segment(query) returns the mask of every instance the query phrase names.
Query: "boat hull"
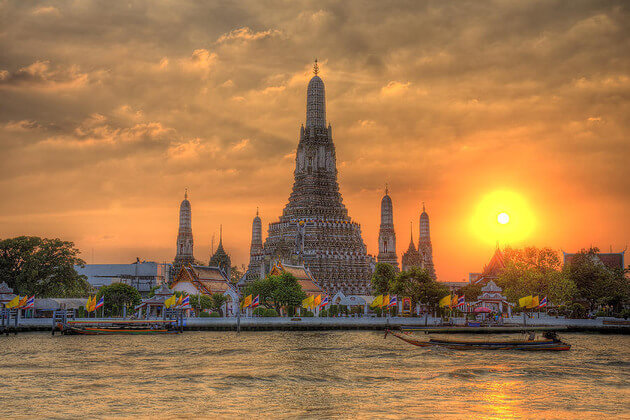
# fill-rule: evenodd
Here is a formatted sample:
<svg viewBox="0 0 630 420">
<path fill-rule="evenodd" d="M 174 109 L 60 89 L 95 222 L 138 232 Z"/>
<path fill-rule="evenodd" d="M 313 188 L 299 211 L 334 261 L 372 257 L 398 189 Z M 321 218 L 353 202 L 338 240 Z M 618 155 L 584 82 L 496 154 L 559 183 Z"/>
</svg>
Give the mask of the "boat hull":
<svg viewBox="0 0 630 420">
<path fill-rule="evenodd" d="M 430 339 L 429 341 L 420 341 L 409 336 L 392 331 L 387 331 L 386 334 L 391 334 L 403 341 L 419 347 L 441 347 L 456 350 L 510 350 L 533 351 L 565 351 L 570 350 L 571 345 L 558 340 L 520 341 L 522 340 L 508 341 L 482 342 L 478 341 L 463 341 Z"/>
<path fill-rule="evenodd" d="M 176 334 L 180 331 L 169 329 L 154 329 L 146 328 L 148 329 L 136 328 L 125 329 L 119 328 L 95 328 L 85 327 L 81 328 L 71 327 L 66 330 L 66 333 L 84 335 L 137 335 L 160 334 Z"/>
</svg>

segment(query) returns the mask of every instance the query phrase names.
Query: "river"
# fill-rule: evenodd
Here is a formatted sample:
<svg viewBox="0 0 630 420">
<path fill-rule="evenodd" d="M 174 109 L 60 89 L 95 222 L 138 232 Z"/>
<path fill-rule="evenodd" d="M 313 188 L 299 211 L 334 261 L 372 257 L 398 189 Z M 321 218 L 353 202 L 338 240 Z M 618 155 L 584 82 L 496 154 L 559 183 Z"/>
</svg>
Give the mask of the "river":
<svg viewBox="0 0 630 420">
<path fill-rule="evenodd" d="M 526 418 L 630 418 L 630 335 L 564 334 L 562 338 L 574 345 L 570 352 L 535 353 L 512 351 L 483 352 L 417 348 L 392 337 L 384 340 L 382 332 L 364 331 L 316 332 L 187 332 L 182 335 L 148 336 L 53 336 L 42 333 L 26 333 L 0 338 L 0 416 L 5 417 L 89 418 L 112 417 L 303 417 Z"/>
</svg>

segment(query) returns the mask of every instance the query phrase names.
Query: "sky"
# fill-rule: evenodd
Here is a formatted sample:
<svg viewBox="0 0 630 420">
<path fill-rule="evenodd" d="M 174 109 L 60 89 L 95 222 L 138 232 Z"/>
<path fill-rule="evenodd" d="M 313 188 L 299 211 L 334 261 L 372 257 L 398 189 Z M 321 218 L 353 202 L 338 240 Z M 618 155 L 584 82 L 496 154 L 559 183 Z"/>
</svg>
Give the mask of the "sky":
<svg viewBox="0 0 630 420">
<path fill-rule="evenodd" d="M 222 223 L 224 246 L 238 265 L 247 263 L 252 219 L 259 206 L 264 230 L 279 217 L 290 193 L 300 125 L 305 122 L 306 88 L 316 57 L 326 86 L 327 112 L 337 150 L 340 190 L 351 217 L 360 224 L 369 254 L 376 254 L 381 200 L 386 182 L 392 198 L 399 256 L 409 246 L 411 221 L 417 242 L 419 214 L 424 203 L 430 216 L 434 258 L 439 281 L 461 281 L 487 264 L 497 243 L 516 247 L 534 245 L 572 252 L 592 245 L 621 252 L 630 240 L 630 8 L 625 1 L 398 1 L 394 2 L 274 1 L 95 1 L 41 2 L 0 0 L 0 239 L 21 235 L 56 237 L 75 242 L 87 263 L 124 263 L 136 260 L 172 261 L 175 254 L 179 205 L 188 187 L 197 260 L 207 260 Z M 500 211 L 511 215 L 505 230 L 494 221 Z"/>
</svg>

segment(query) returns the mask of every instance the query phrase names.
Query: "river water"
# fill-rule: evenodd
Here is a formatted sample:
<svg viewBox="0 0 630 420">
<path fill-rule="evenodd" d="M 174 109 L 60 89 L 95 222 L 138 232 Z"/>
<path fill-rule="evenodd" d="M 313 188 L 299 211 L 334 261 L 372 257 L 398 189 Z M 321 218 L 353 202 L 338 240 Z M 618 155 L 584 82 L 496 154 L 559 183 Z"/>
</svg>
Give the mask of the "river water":
<svg viewBox="0 0 630 420">
<path fill-rule="evenodd" d="M 530 418 L 630 418 L 630 336 L 612 335 L 564 334 L 563 338 L 573 344 L 572 351 L 555 353 L 459 351 L 417 348 L 390 336 L 384 341 L 382 332 L 360 331 L 317 332 L 187 332 L 182 335 L 148 336 L 51 336 L 42 332 L 0 337 L 0 416 L 5 417 L 91 418 L 108 417 L 301 417 Z M 483 340 L 489 336 L 475 336 Z"/>
</svg>

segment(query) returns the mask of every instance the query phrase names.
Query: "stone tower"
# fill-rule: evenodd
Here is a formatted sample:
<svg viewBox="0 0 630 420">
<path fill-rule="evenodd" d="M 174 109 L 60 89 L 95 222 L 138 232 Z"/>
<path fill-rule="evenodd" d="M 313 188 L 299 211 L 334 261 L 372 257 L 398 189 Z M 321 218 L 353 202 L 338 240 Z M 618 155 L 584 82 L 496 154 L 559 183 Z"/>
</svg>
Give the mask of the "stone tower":
<svg viewBox="0 0 630 420">
<path fill-rule="evenodd" d="M 306 125 L 301 127 L 295 162 L 294 185 L 288 201 L 278 221 L 270 224 L 264 247 L 265 259 L 265 272 L 269 272 L 271 261 L 279 259 L 290 263 L 306 265 L 320 286 L 330 294 L 341 290 L 346 294 L 369 294 L 373 259 L 367 255 L 366 248 L 362 238 L 360 225 L 352 221 L 342 200 L 337 179 L 336 156 L 330 124 L 326 127 L 325 96 L 324 82 L 318 75 L 317 60 L 314 66 L 314 75 L 307 86 Z"/>
<path fill-rule="evenodd" d="M 406 252 L 402 255 L 401 262 L 402 270 L 406 271 L 413 267 L 422 267 L 422 260 L 421 255 L 415 246 L 413 238 L 413 225 L 411 222 L 410 237 L 410 243 L 408 248 Z"/>
<path fill-rule="evenodd" d="M 191 206 L 187 196 L 187 191 L 186 189 L 184 200 L 180 203 L 179 228 L 177 240 L 177 249 L 175 259 L 173 265 L 174 271 L 173 276 L 177 275 L 182 265 L 194 264 L 193 247 L 193 237 L 191 223 Z"/>
<path fill-rule="evenodd" d="M 379 253 L 377 259 L 378 262 L 383 263 L 387 263 L 393 266 L 398 272 L 398 263 L 396 251 L 396 239 L 393 221 L 393 208 L 392 201 L 388 193 L 388 188 L 386 187 L 384 196 L 381 202 L 381 221 L 379 233 Z"/>
<path fill-rule="evenodd" d="M 436 276 L 434 265 L 433 266 L 432 247 L 430 233 L 429 217 L 426 211 L 424 203 L 423 204 L 423 210 L 420 216 L 420 233 L 418 249 L 422 256 L 422 267 L 426 269 L 434 279 L 438 278 Z"/>
<path fill-rule="evenodd" d="M 250 258 L 248 268 L 246 275 L 246 281 L 248 282 L 253 281 L 263 276 L 262 268 L 264 261 L 264 252 L 262 238 L 262 229 L 261 220 L 257 209 L 255 218 L 253 219 L 252 228 L 252 235 L 250 249 Z"/>
<path fill-rule="evenodd" d="M 220 237 L 219 244 L 215 253 L 211 257 L 209 262 L 209 266 L 214 267 L 219 267 L 225 274 L 229 280 L 231 271 L 231 259 L 224 249 L 222 243 L 222 224 L 220 227 Z"/>
</svg>

